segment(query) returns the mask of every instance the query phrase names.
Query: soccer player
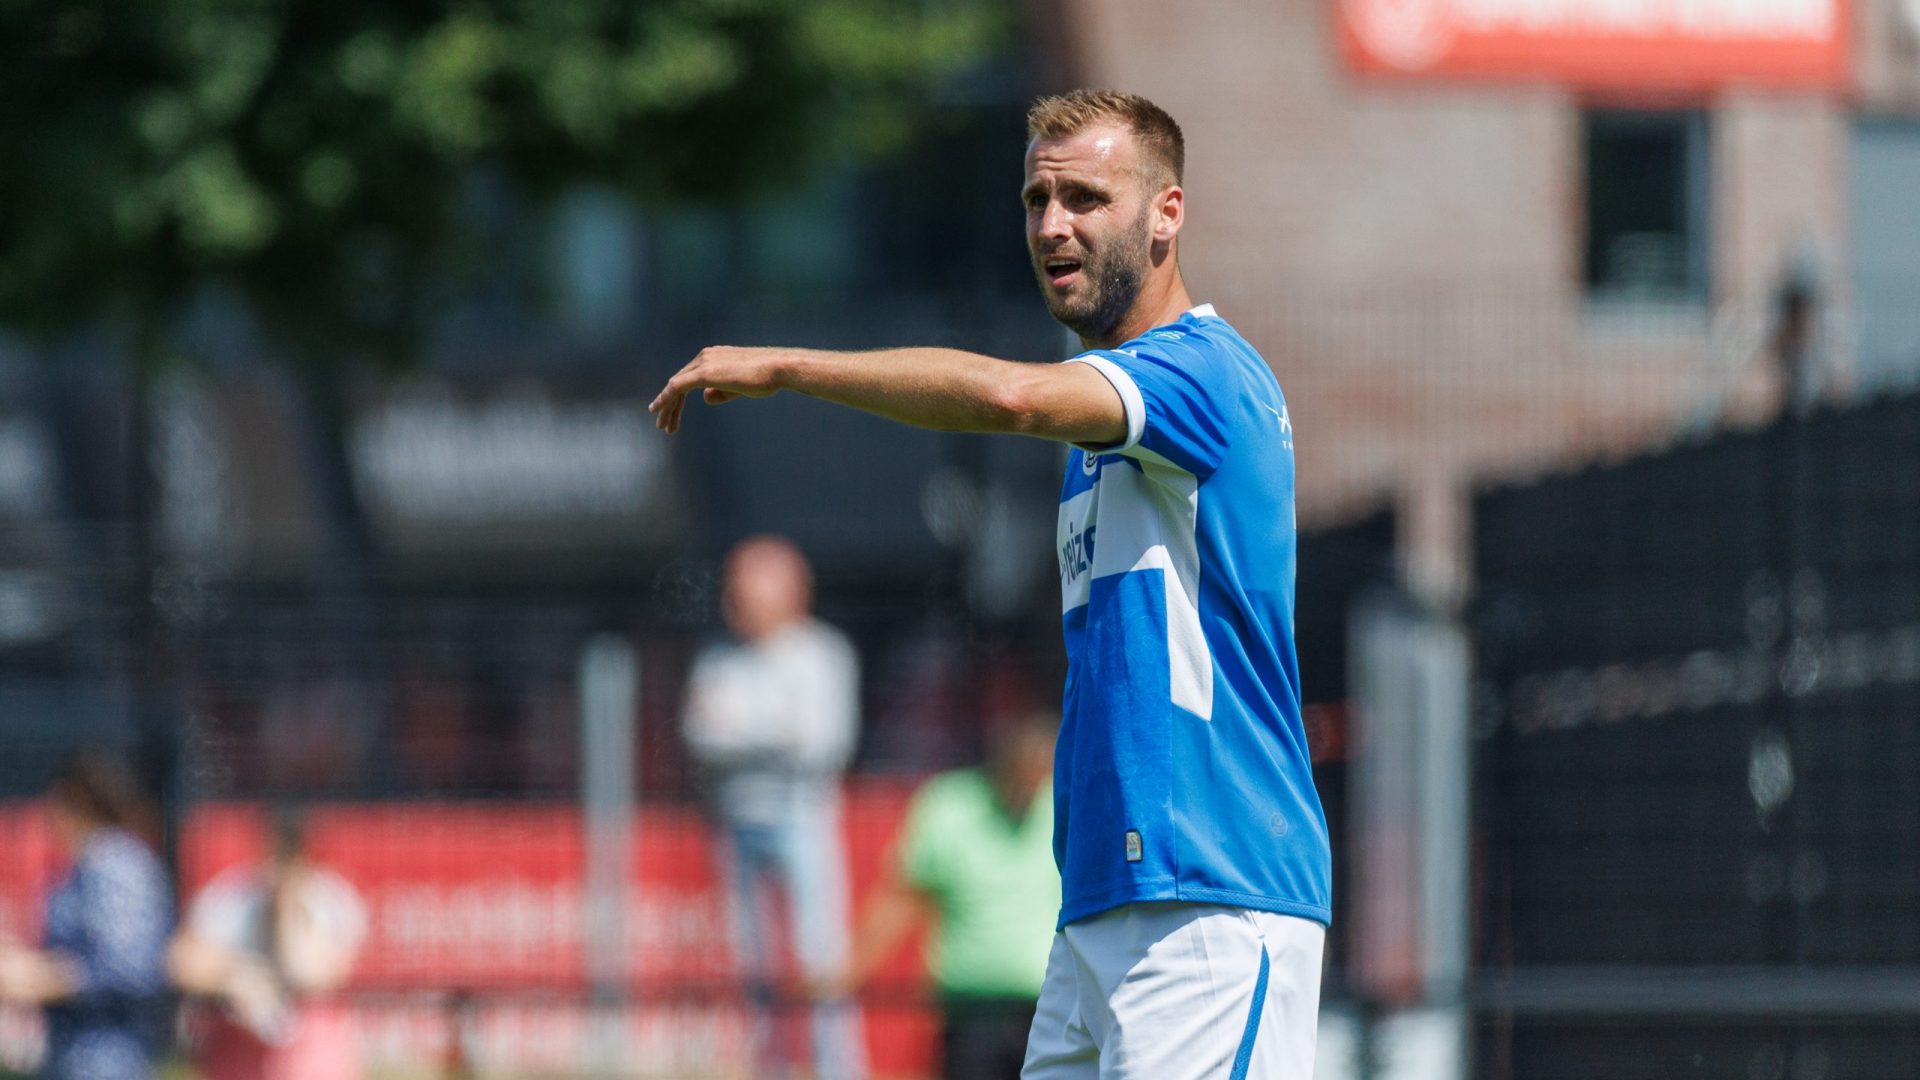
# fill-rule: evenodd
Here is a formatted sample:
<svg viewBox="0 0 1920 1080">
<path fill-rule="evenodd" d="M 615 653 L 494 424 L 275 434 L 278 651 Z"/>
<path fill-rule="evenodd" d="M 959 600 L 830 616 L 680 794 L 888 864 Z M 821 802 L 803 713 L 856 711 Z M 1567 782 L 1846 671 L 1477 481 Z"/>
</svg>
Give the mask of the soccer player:
<svg viewBox="0 0 1920 1080">
<path fill-rule="evenodd" d="M 1292 428 L 1281 390 L 1265 360 L 1212 308 L 1191 302 L 1176 257 L 1185 208 L 1182 133 L 1169 115 L 1142 97 L 1100 90 L 1041 99 L 1030 111 L 1023 200 L 1030 257 L 1050 313 L 1079 336 L 1086 351 L 1061 364 L 1024 364 L 931 347 L 847 353 L 775 348 L 708 348 L 672 377 L 650 407 L 662 429 L 676 431 L 695 391 L 710 405 L 788 390 L 942 431 L 1018 433 L 1070 443 L 1057 535 L 1068 673 L 1056 763 L 1055 853 L 1064 897 L 1022 1075 L 1037 1080 L 1089 1077 L 1161 1080 L 1252 1077 L 1301 1080 L 1311 1076 L 1325 922 L 1330 918 L 1330 851 L 1300 718 L 1292 613 L 1295 553 Z"/>
</svg>

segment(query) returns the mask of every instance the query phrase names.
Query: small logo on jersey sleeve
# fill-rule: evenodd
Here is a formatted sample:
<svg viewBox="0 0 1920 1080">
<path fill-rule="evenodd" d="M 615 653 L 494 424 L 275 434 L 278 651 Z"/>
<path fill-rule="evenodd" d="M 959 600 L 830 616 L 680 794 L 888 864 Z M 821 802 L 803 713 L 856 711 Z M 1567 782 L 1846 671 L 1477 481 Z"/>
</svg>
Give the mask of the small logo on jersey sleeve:
<svg viewBox="0 0 1920 1080">
<path fill-rule="evenodd" d="M 1284 404 L 1277 409 L 1262 400 L 1261 407 L 1273 415 L 1277 420 L 1283 443 L 1283 449 L 1292 450 L 1293 428 L 1289 412 Z"/>
<path fill-rule="evenodd" d="M 1142 861 L 1144 856 L 1142 836 L 1137 830 L 1128 830 L 1125 835 L 1125 845 L 1126 861 L 1130 863 L 1137 863 Z"/>
<path fill-rule="evenodd" d="M 1081 458 L 1082 472 L 1088 476 L 1094 476 L 1100 469 L 1100 455 L 1094 454 L 1082 451 Z"/>
</svg>

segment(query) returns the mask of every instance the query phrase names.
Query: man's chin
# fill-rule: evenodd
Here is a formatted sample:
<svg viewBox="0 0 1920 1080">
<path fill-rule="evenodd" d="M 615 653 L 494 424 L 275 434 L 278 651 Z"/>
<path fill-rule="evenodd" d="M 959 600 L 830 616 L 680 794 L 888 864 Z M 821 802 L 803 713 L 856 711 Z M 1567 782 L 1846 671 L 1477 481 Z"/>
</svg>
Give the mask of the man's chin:
<svg viewBox="0 0 1920 1080">
<path fill-rule="evenodd" d="M 1050 315 L 1054 320 L 1067 328 L 1079 333 L 1095 312 L 1094 305 L 1073 302 L 1065 298 L 1057 297 L 1049 293 L 1044 297 Z"/>
<path fill-rule="evenodd" d="M 1114 328 L 1112 321 L 1103 319 L 1100 311 L 1076 310 L 1070 313 L 1052 312 L 1056 321 L 1086 342 L 1098 343 L 1107 340 L 1113 332 Z"/>
</svg>

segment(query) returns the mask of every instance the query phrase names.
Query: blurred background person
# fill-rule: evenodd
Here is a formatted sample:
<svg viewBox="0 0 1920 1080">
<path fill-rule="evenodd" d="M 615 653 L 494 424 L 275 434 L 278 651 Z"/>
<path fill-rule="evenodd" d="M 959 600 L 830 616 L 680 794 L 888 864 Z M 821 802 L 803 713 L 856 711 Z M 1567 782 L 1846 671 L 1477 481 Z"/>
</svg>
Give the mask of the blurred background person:
<svg viewBox="0 0 1920 1080">
<path fill-rule="evenodd" d="M 196 1030 L 195 1063 L 208 1080 L 352 1080 L 362 1074 L 356 1035 L 348 1007 L 333 996 L 351 975 L 367 932 L 366 906 L 353 886 L 336 872 L 314 861 L 308 851 L 304 814 L 290 807 L 276 813 L 272 849 L 263 864 L 233 866 L 215 877 L 193 900 L 182 930 L 169 950 L 169 968 L 180 989 L 219 1003 Z"/>
<path fill-rule="evenodd" d="M 169 1014 L 163 955 L 174 915 L 167 873 L 150 845 L 157 819 L 131 771 L 117 759 L 99 751 L 82 751 L 60 770 L 49 789 L 47 806 L 55 837 L 72 859 L 70 869 L 46 900 L 41 947 L 0 939 L 0 1001 L 41 1007 L 46 1018 L 46 1049 L 40 1075 L 48 1080 L 142 1080 L 153 1075 L 153 1063 L 164 1042 Z"/>
<path fill-rule="evenodd" d="M 812 617 L 812 573 L 800 549 L 781 537 L 761 536 L 742 541 L 725 561 L 724 616 L 733 640 L 708 647 L 697 656 L 690 675 L 683 726 L 687 747 L 710 781 L 713 811 L 722 831 L 735 908 L 738 949 L 757 1004 L 755 1053 L 769 1076 L 798 1064 L 797 1033 L 769 1013 L 775 985 L 786 974 L 776 942 L 785 937 L 804 981 L 818 981 L 846 966 L 848 942 L 848 884 L 843 848 L 840 786 L 858 731 L 859 664 L 853 646 L 838 630 Z M 822 1000 L 810 1009 L 812 1067 L 825 1080 L 853 1080 L 866 1074 L 858 1015 L 850 1001 Z"/>
<path fill-rule="evenodd" d="M 890 867 L 861 916 L 849 969 L 821 987 L 825 997 L 847 995 L 867 985 L 912 931 L 931 922 L 937 927 L 930 949 L 930 970 L 941 1004 L 943 1075 L 954 1080 L 1018 1080 L 1062 895 L 1052 847 L 1053 808 L 1051 782 L 1058 718 L 1038 712 L 1004 724 L 994 735 L 986 765 L 938 774 L 921 787 L 911 801 Z"/>
</svg>

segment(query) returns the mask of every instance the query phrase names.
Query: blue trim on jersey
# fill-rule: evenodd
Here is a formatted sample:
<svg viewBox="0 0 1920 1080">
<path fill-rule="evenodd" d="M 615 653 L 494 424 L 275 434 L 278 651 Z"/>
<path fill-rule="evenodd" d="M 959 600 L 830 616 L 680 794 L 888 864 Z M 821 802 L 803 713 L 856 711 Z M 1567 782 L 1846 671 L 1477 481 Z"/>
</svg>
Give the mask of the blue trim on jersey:
<svg viewBox="0 0 1920 1080">
<path fill-rule="evenodd" d="M 1260 967 L 1244 1032 L 1233 1062 L 1229 1080 L 1245 1080 L 1250 1068 L 1252 1053 L 1256 1040 L 1268 987 L 1271 966 L 1270 957 L 1263 943 L 1261 949 Z"/>
<path fill-rule="evenodd" d="M 1172 898 L 1184 902 L 1214 904 L 1303 918 L 1325 926 L 1330 924 L 1332 912 L 1329 906 L 1280 900 L 1269 897 L 1223 889 L 1183 888 Z"/>
<path fill-rule="evenodd" d="M 1155 878 L 1137 878 L 1101 893 L 1082 895 L 1063 908 L 1055 929 L 1129 903 L 1154 902 L 1174 902 L 1217 905 L 1300 918 L 1326 926 L 1330 925 L 1332 913 L 1330 906 L 1274 899 L 1267 896 L 1225 889 L 1182 887 L 1174 877 L 1168 876 Z"/>
</svg>

